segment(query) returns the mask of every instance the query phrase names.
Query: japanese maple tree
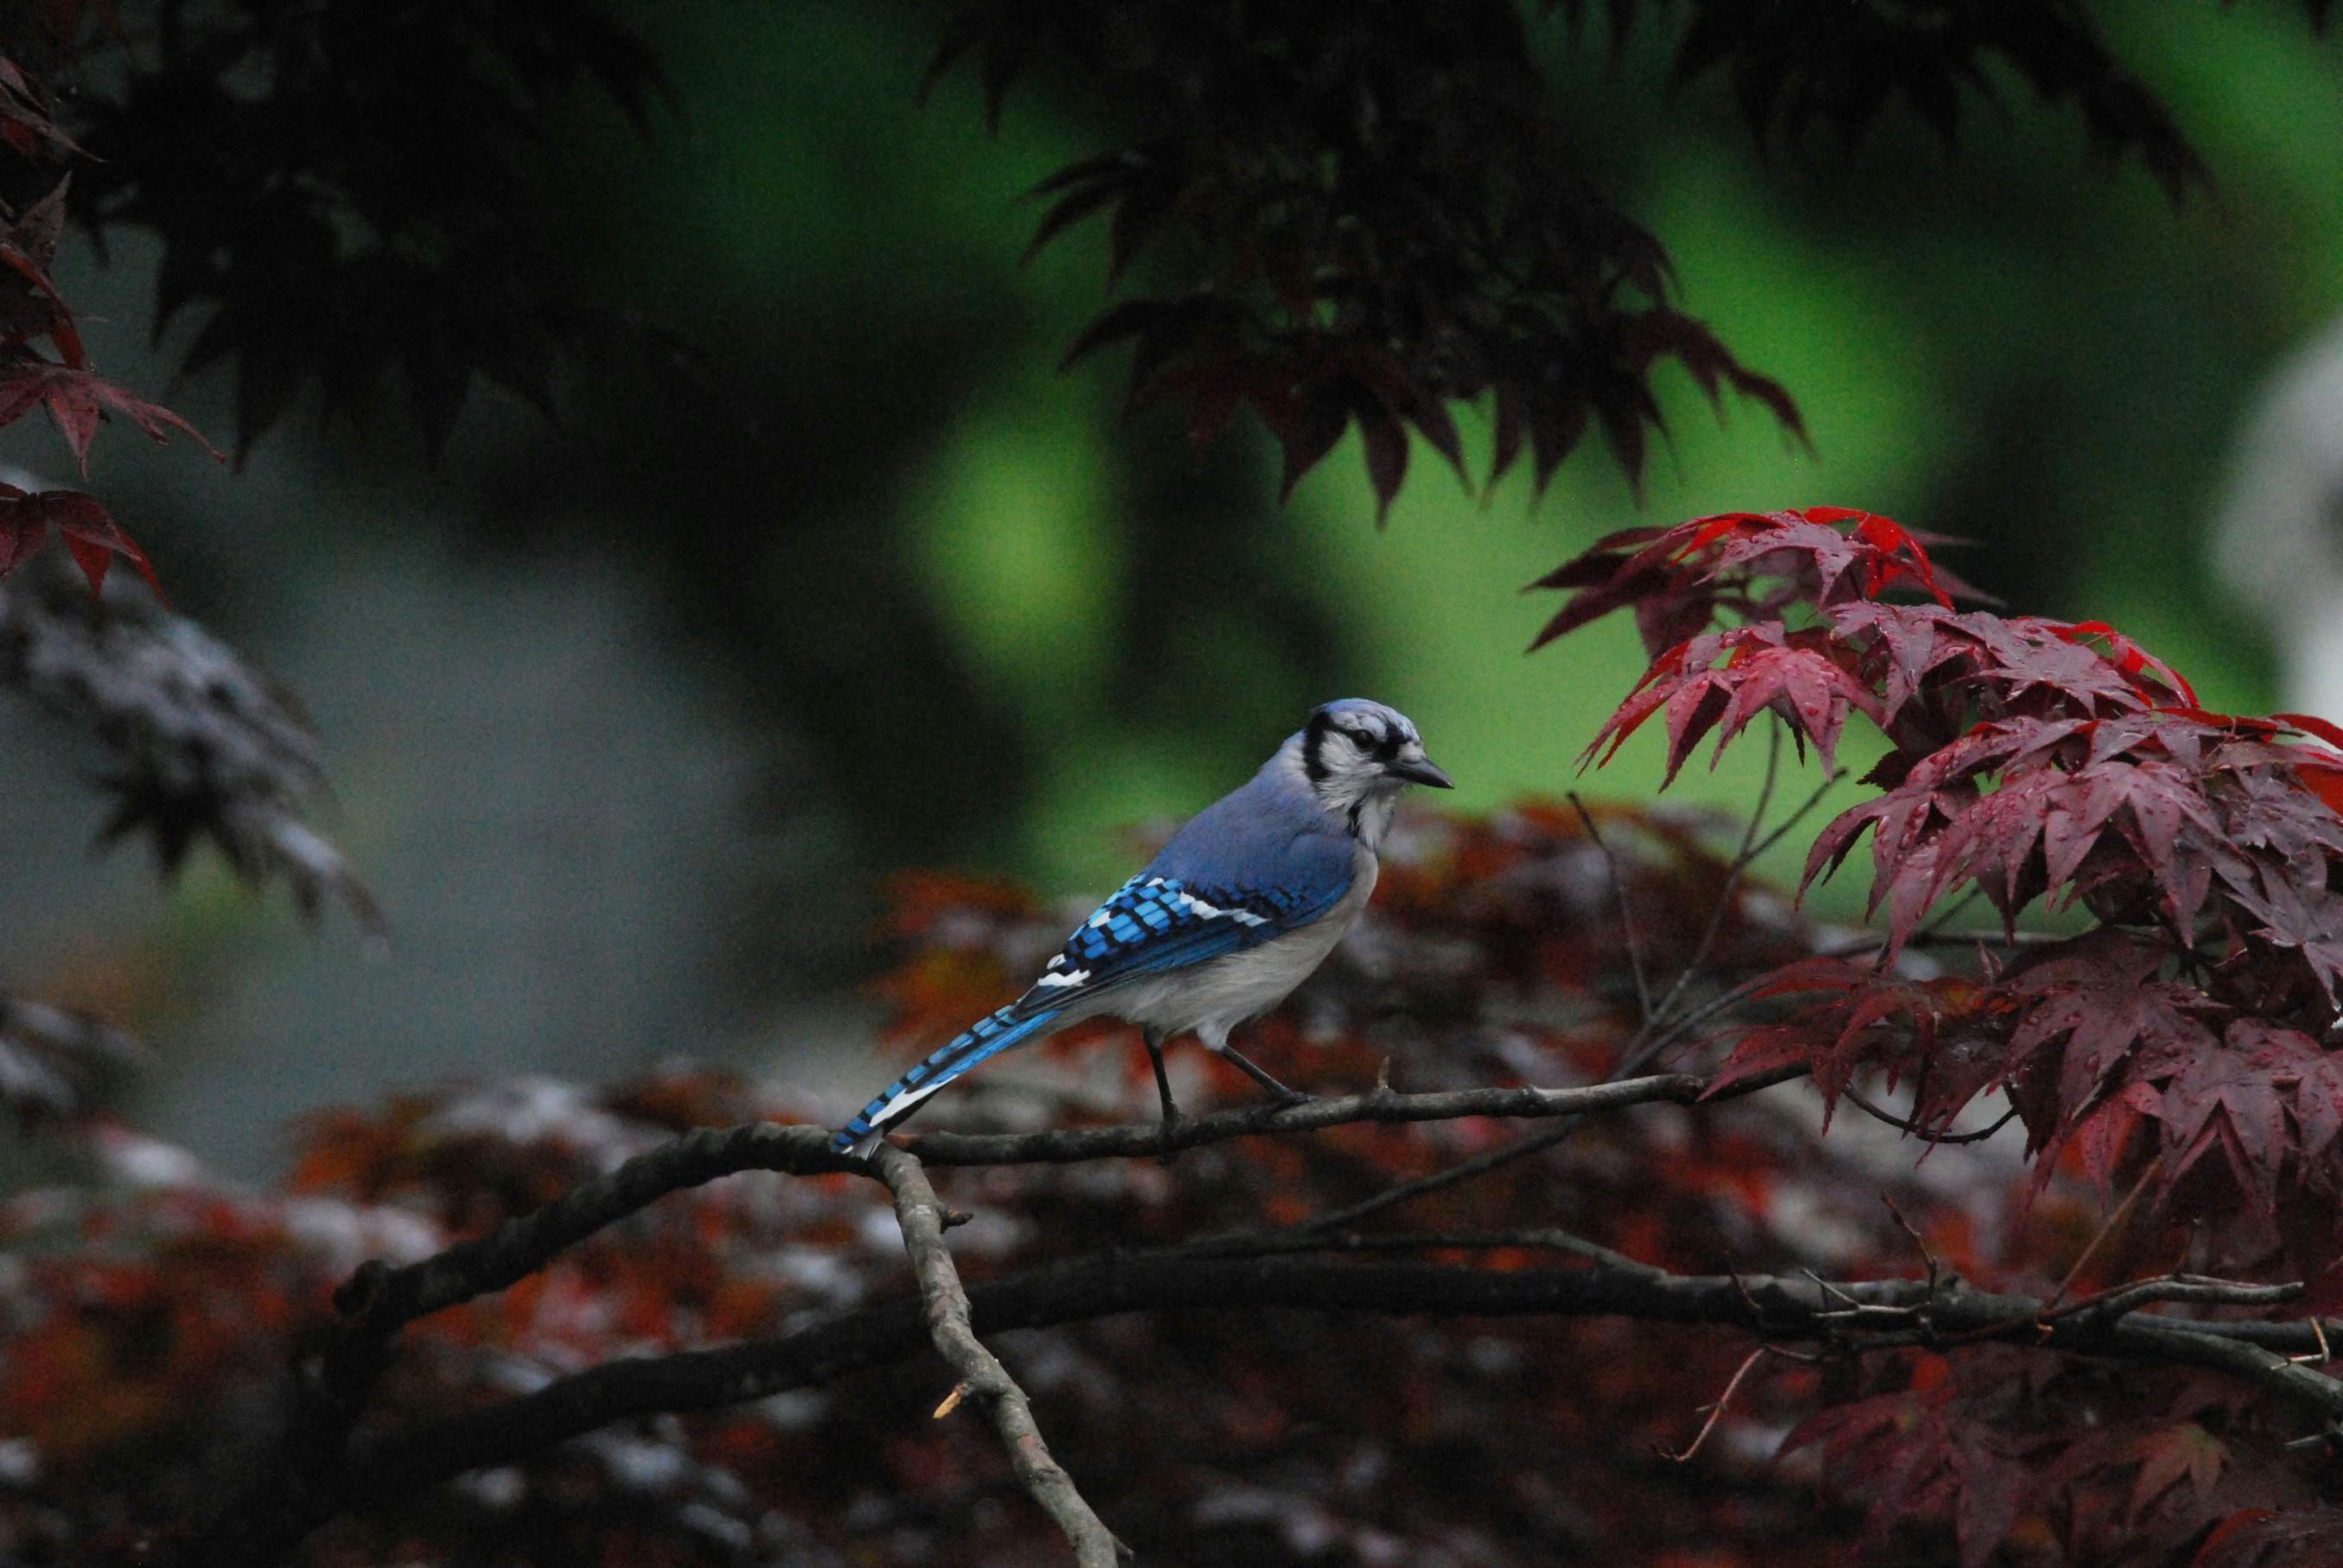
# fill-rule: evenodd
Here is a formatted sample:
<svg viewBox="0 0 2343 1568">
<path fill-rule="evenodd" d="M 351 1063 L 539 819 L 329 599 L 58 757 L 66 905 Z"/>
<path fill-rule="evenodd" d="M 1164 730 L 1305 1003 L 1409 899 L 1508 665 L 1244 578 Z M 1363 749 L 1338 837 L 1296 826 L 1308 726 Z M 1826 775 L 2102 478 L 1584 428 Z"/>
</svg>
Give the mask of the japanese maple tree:
<svg viewBox="0 0 2343 1568">
<path fill-rule="evenodd" d="M 1403 818 L 1368 925 L 1264 1030 L 1258 1046 L 1322 1099 L 1273 1109 L 1213 1065 L 1165 1160 L 1142 1057 L 1100 1022 L 963 1086 L 958 1125 L 902 1138 L 868 1163 L 829 1153 L 825 1122 L 787 1090 L 681 1069 L 599 1092 L 541 1083 L 416 1096 L 313 1122 L 287 1191 L 241 1194 L 118 1130 L 96 1145 L 136 1185 L 14 1204 L 1 1399 L 38 1460 L 0 1505 L 16 1550 L 149 1562 L 370 1562 L 395 1551 L 489 1561 L 1017 1563 L 1139 1559 L 1504 1564 L 1596 1553 L 1659 1563 L 2261 1565 L 2331 1561 L 2343 1532 L 2328 1435 L 2343 1415 L 2327 1319 L 2336 1292 L 2334 958 L 2313 930 L 2343 839 L 2328 799 L 2343 764 L 2324 723 L 2207 713 L 2181 674 L 2112 628 L 1971 610 L 1924 538 L 1875 514 L 1816 508 L 1633 530 L 1563 567 L 1554 633 L 1632 608 L 1653 666 L 1589 748 L 1604 757 L 1652 723 L 1680 766 L 1698 745 L 1770 732 L 1766 799 L 1727 853 L 1717 823 L 1661 811 L 1533 803 L 1485 820 Z M 1070 918 L 1002 885 L 922 876 L 900 887 L 890 999 L 907 1054 L 1003 998 Z M 1871 843 L 1875 935 L 1811 927 L 1748 875 L 1755 855 L 1813 810 L 1771 804 L 1794 749 L 1834 757 L 1858 713 L 1885 739 L 1865 799 L 1813 831 L 1810 879 Z M 1956 924 L 1972 892 L 1996 922 Z"/>
<path fill-rule="evenodd" d="M 1875 951 L 1798 960 L 1755 987 L 1789 1009 L 1779 1020 L 1737 1031 L 1713 1090 L 1792 1068 L 1810 1078 L 1829 1112 L 1844 1096 L 1925 1141 L 1944 1141 L 1979 1095 L 2001 1095 L 2023 1127 L 2035 1191 L 2064 1163 L 2121 1204 L 2128 1251 L 2208 1279 L 2278 1282 L 2290 1312 L 2316 1317 L 2343 1302 L 2343 1071 L 2338 1071 L 2337 914 L 2343 913 L 2343 729 L 2313 716 L 2235 717 L 2205 711 L 2185 677 L 2112 627 L 1955 608 L 1965 588 L 1930 558 L 1926 538 L 1872 513 L 1822 508 L 1764 515 L 1739 513 L 1614 535 L 1540 581 L 1571 595 L 1538 639 L 1545 642 L 1616 608 L 1632 608 L 1653 662 L 1588 749 L 1605 759 L 1654 716 L 1664 729 L 1669 778 L 1712 733 L 1716 755 L 1763 714 L 1829 761 L 1852 715 L 1861 713 L 1888 744 L 1863 780 L 1878 790 L 1822 828 L 1806 859 L 1806 883 L 1836 869 L 1868 836 L 1869 909 L 1886 927 Z M 1803 1435 L 1845 1456 L 1875 1451 L 1885 1422 L 1908 1444 L 1892 1484 L 1857 1486 L 1885 1520 L 1923 1503 L 1953 1514 L 1967 1560 L 1983 1562 L 1999 1544 L 2026 1491 L 1963 1442 L 2049 1409 L 1971 1378 L 1817 1418 Z M 2006 941 L 1971 970 L 1898 964 L 1936 910 L 1979 895 L 2000 915 Z M 2143 1448 L 2134 1508 L 2184 1473 L 2208 1495 L 2226 1457 L 2217 1443 L 2165 1455 Z M 2300 1533 L 2239 1513 L 2207 1548 L 2206 1561 L 2255 1561 L 2256 1544 Z M 2017 944 L 2016 919 L 2035 904 L 2087 927 Z M 2073 1432 L 2022 1445 L 2073 1474 Z M 1908 1094 L 1902 1114 L 1880 1110 L 1858 1088 Z"/>
<path fill-rule="evenodd" d="M 1567 596 L 1546 636 L 1630 611 L 1652 665 L 1589 746 L 1593 761 L 1653 729 L 1670 769 L 1765 733 L 1768 785 L 1752 821 L 1535 799 L 1484 819 L 1404 818 L 1358 939 L 1262 1029 L 1261 1050 L 1317 1101 L 1265 1109 L 1212 1063 L 1182 1060 L 1195 1114 L 1164 1150 L 1143 1058 L 1098 1023 L 966 1084 L 957 1118 L 858 1162 L 828 1151 L 835 1105 L 688 1065 L 598 1089 L 540 1081 L 435 1089 L 313 1117 L 282 1184 L 244 1189 L 92 1109 L 137 1049 L 94 1020 L 0 997 L 0 1101 L 95 1177 L 34 1183 L 0 1209 L 0 1554 L 25 1563 L 971 1563 L 1226 1561 L 1252 1563 L 2155 1564 L 2256 1568 L 2343 1557 L 2342 1391 L 2326 1315 L 2343 1302 L 2343 1078 L 2332 1067 L 2343 967 L 2343 733 L 2315 718 L 2207 713 L 2181 674 L 2114 628 L 1982 608 L 1918 533 L 1871 513 L 1821 507 L 1618 534 L 1544 579 Z M 1790 397 L 1680 307 L 1659 240 L 1576 176 L 1516 7 L 1015 2 L 959 7 L 935 68 L 974 67 L 992 106 L 1052 57 L 1113 87 L 1128 139 L 1050 179 L 1038 244 L 1097 216 L 1127 286 L 1072 348 L 1131 347 L 1134 396 L 1182 401 L 1200 437 L 1250 409 L 1281 444 L 1288 488 L 1354 426 L 1383 503 L 1403 483 L 1413 434 L 1461 467 L 1453 404 L 1486 402 L 1497 474 L 1525 457 L 1541 481 L 1594 429 L 1634 473 L 1660 419 L 1651 375 L 1666 361 L 1800 427 Z M 194 438 L 177 417 L 99 376 L 51 276 L 67 214 L 159 237 L 158 313 L 193 316 L 192 362 L 234 365 L 241 448 L 307 396 L 357 412 L 396 383 L 435 443 L 479 379 L 546 401 L 558 353 L 613 329 L 556 288 L 518 198 L 549 105 L 585 80 L 639 115 L 659 79 L 636 36 L 593 5 L 163 0 L 149 49 L 67 106 L 50 79 L 120 40 L 113 8 L 41 0 L 0 63 L 0 426 L 43 412 L 80 468 L 102 423 Z M 293 703 L 226 649 L 165 609 L 33 579 L 0 589 L 0 678 L 87 721 L 119 758 L 114 830 L 145 829 L 168 866 L 208 839 L 240 869 L 367 907 L 346 863 L 299 817 L 318 756 Z M 1761 140 L 1821 122 L 1853 136 L 1896 98 L 1946 132 L 2001 69 L 2179 192 L 2202 173 L 2171 120 L 2070 3 L 1611 5 L 1612 28 L 1680 24 L 1677 76 L 1725 75 Z M 898 888 L 890 1043 L 910 1056 L 1006 998 L 1072 918 L 1013 887 L 924 876 Z M 1863 800 L 1814 831 L 1806 882 L 1867 854 L 1875 932 L 1819 928 L 1750 869 L 1818 802 L 1776 806 L 1793 750 L 1831 770 L 1858 717 L 1883 745 Z M 0 486 L 0 578 L 57 540 L 96 591 L 116 557 L 157 574 L 93 495 Z"/>
</svg>

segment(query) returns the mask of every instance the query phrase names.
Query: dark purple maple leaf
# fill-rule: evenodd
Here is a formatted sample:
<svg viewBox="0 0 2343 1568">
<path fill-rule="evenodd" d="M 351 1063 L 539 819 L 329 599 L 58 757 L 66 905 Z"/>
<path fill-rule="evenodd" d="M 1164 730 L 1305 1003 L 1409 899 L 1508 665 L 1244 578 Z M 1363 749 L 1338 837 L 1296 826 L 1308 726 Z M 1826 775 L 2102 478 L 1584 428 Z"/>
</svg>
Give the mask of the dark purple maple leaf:
<svg viewBox="0 0 2343 1568">
<path fill-rule="evenodd" d="M 146 555 L 94 498 L 81 492 L 55 490 L 28 493 L 14 486 L 0 483 L 0 578 L 4 578 L 45 545 L 53 529 L 62 538 L 96 593 L 101 592 L 113 559 L 117 556 L 128 561 L 162 599 L 164 591 Z"/>
<path fill-rule="evenodd" d="M 225 459 L 189 422 L 166 408 L 139 397 L 87 369 L 52 362 L 21 348 L 0 364 L 0 426 L 12 422 L 36 407 L 45 407 L 85 474 L 87 468 L 87 451 L 99 423 L 110 413 L 126 417 L 158 443 L 166 441 L 174 430 L 189 437 L 217 460 Z"/>
</svg>

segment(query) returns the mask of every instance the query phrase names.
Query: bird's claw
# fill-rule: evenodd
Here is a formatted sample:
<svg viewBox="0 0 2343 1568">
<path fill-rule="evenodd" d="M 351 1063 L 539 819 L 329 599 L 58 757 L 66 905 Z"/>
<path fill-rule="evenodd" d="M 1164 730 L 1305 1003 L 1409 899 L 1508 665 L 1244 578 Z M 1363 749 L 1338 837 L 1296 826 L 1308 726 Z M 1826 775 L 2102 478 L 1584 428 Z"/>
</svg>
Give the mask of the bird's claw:
<svg viewBox="0 0 2343 1568">
<path fill-rule="evenodd" d="M 1179 1151 L 1176 1141 L 1180 1131 L 1188 1118 L 1177 1110 L 1167 1106 L 1159 1127 L 1157 1159 L 1167 1166 L 1174 1161 Z"/>
</svg>

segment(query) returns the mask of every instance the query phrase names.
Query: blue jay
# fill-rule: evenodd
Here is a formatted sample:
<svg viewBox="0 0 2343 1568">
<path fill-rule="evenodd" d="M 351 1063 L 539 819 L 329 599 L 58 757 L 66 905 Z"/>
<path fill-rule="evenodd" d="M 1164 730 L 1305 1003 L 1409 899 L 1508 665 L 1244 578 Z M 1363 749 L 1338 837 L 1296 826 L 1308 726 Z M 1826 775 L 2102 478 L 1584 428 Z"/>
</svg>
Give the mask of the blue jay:
<svg viewBox="0 0 2343 1568">
<path fill-rule="evenodd" d="M 1450 777 L 1428 759 L 1415 725 L 1388 706 L 1353 698 L 1320 706 L 1247 783 L 1198 814 L 1075 931 L 1030 990 L 925 1059 L 870 1101 L 833 1137 L 833 1150 L 862 1156 L 936 1091 L 988 1059 L 1084 1019 L 1106 1014 L 1139 1024 L 1155 1071 L 1167 1134 L 1178 1119 L 1161 1051 L 1169 1038 L 1189 1030 L 1282 1100 L 1301 1098 L 1227 1044 L 1234 1028 L 1273 1009 L 1326 958 L 1366 903 L 1378 876 L 1378 851 L 1404 785 L 1453 788 Z"/>
</svg>

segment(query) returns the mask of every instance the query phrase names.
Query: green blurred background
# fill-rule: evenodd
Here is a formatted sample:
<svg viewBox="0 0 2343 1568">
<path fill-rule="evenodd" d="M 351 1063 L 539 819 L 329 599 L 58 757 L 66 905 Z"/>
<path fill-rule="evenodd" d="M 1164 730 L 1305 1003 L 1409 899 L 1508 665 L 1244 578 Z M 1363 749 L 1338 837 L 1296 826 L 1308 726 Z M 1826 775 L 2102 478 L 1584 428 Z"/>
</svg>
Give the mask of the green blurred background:
<svg viewBox="0 0 2343 1568">
<path fill-rule="evenodd" d="M 130 855 L 92 870 L 82 850 L 95 817 L 61 736 L 8 720 L 8 985 L 108 1007 L 166 1045 L 144 1113 L 227 1167 L 265 1169 L 283 1116 L 398 1081 L 466 1071 L 608 1072 L 671 1050 L 732 1056 L 857 1098 L 885 873 L 910 864 L 1000 872 L 1066 896 L 1101 892 L 1128 872 L 1131 825 L 1190 811 L 1241 779 L 1317 700 L 1370 694 L 1412 714 L 1470 811 L 1573 787 L 1641 799 L 1658 784 L 1658 746 L 1641 738 L 1599 777 L 1575 779 L 1574 758 L 1643 666 L 1629 626 L 1606 623 L 1525 658 L 1554 599 L 1521 587 L 1611 529 L 1725 509 L 1843 503 L 1977 541 L 1954 565 L 2018 609 L 2113 621 L 2193 676 L 2207 707 L 2257 712 L 2281 705 L 2264 619 L 2213 586 L 2207 543 L 2233 439 L 2259 384 L 2343 309 L 2343 39 L 2310 34 L 2295 2 L 2101 8 L 2118 54 L 2166 96 L 2217 185 L 2177 208 L 2141 170 L 2095 160 L 2078 118 L 2007 82 L 1952 147 L 1898 110 L 1861 144 L 1754 147 L 1721 82 L 1665 89 L 1668 35 L 1539 28 L 1594 177 L 1670 246 L 1686 307 L 1800 400 L 1812 454 L 1751 405 L 1713 413 L 1685 376 L 1661 373 L 1672 431 L 1638 496 L 1600 447 L 1583 448 L 1534 505 L 1523 474 L 1484 494 L 1421 447 L 1383 530 L 1350 441 L 1277 508 L 1273 457 L 1256 429 L 1196 449 L 1168 412 L 1122 417 L 1120 356 L 1059 374 L 1065 346 L 1107 300 L 1103 236 L 1082 229 L 1021 265 L 1039 210 L 1022 193 L 1106 141 L 1077 84 L 1035 78 L 989 135 L 970 79 L 917 98 L 938 16 L 910 4 L 634 5 L 680 106 L 646 144 L 608 106 L 580 100 L 543 192 L 592 291 L 675 329 L 699 363 L 580 374 L 558 424 L 480 397 L 436 469 L 406 433 L 285 427 L 237 474 L 110 437 L 92 481 L 148 544 L 181 606 L 267 659 L 317 707 L 339 794 L 327 820 L 382 889 L 397 930 L 387 960 L 202 870 L 159 900 Z M 98 363 L 134 387 L 167 386 L 176 338 L 147 347 L 148 259 L 129 245 L 65 285 L 99 311 Z M 1676 785 L 1684 799 L 1745 809 L 1764 759 L 1757 745 Z M 227 427 L 227 388 L 199 378 L 171 399 L 208 428 Z M 53 437 L 25 424 L 9 457 L 58 469 Z"/>
<path fill-rule="evenodd" d="M 1685 377 L 1667 385 L 1674 433 L 1639 500 L 1604 452 L 1584 450 L 1537 506 L 1523 476 L 1476 495 L 1423 450 L 1382 534 L 1353 447 L 1341 448 L 1278 513 L 1265 445 L 1246 438 L 1185 452 L 1171 415 L 1119 421 L 1120 363 L 1061 377 L 1056 358 L 1105 297 L 1102 236 L 1082 231 L 1020 267 L 1036 211 L 1020 194 L 1098 144 L 1075 116 L 1029 92 L 987 138 L 970 81 L 951 79 L 922 112 L 909 93 L 931 35 L 923 16 L 873 7 L 794 5 L 747 32 L 719 6 L 659 29 L 694 120 L 642 174 L 669 194 L 655 236 L 619 212 L 598 258 L 627 295 L 691 301 L 686 336 L 826 404 L 847 464 L 886 454 L 888 475 L 822 476 L 775 502 L 773 557 L 789 528 L 894 556 L 959 675 L 1001 720 L 1020 795 L 930 839 L 944 852 L 1069 890 L 1120 875 L 1119 823 L 1192 808 L 1248 767 L 1311 701 L 1356 689 L 1414 713 L 1475 808 L 1567 784 L 1580 747 L 1643 664 L 1624 624 L 1520 657 L 1554 601 L 1514 590 L 1606 530 L 1722 509 L 1837 501 L 1976 539 L 1959 568 L 2021 609 L 2114 620 L 2195 673 L 2209 705 L 2257 710 L 2276 699 L 2253 615 L 2207 596 L 2202 540 L 2230 432 L 2258 377 L 2343 302 L 2343 55 L 2279 5 L 2188 15 L 2142 6 L 2109 15 L 2118 50 L 2165 92 L 2217 173 L 2217 191 L 2177 211 L 2141 172 L 2096 164 L 2076 118 L 2008 90 L 2006 116 L 1977 116 L 1957 152 L 1896 116 L 1850 156 L 1827 145 L 1758 155 L 1719 87 L 1664 93 L 1667 37 L 1646 27 L 1614 63 L 1603 38 L 1549 24 L 1550 67 L 1605 185 L 1670 244 L 1688 306 L 1800 397 L 1815 442 L 1809 457 L 1749 405 L 1715 418 Z M 1654 747 L 1632 748 L 1596 787 L 1639 796 L 1657 784 Z M 1733 769 L 1679 786 L 1694 799 L 1742 800 L 1755 775 Z M 870 486 L 873 506 L 833 519 L 807 491 Z M 921 427 L 864 446 L 857 427 L 908 403 Z M 859 736 L 883 759 L 895 737 Z"/>
</svg>

